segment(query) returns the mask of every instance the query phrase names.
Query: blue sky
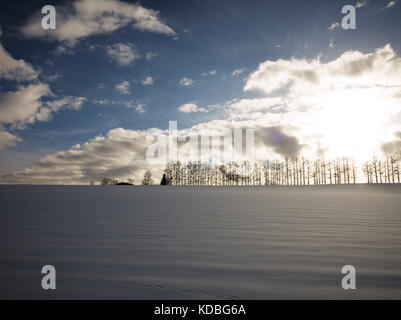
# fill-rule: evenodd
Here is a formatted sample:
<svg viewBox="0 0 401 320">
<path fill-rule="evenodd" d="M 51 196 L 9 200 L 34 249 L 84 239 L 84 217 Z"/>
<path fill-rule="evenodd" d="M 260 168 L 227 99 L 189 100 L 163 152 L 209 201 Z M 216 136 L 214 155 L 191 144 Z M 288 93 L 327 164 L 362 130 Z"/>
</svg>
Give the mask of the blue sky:
<svg viewBox="0 0 401 320">
<path fill-rule="evenodd" d="M 44 35 L 26 28 L 41 20 L 40 9 L 49 1 L 2 1 L 0 7 L 1 45 L 12 59 L 21 60 L 31 68 L 31 75 L 23 79 L 4 75 L 0 80 L 0 88 L 4 100 L 6 93 L 16 92 L 23 87 L 40 84 L 47 85 L 51 93 L 42 93 L 37 100 L 43 105 L 70 97 L 77 105 L 64 104 L 44 118 L 3 121 L 0 128 L 16 139 L 5 142 L 0 154 L 1 159 L 0 174 L 23 171 L 27 167 L 35 166 L 39 159 L 84 143 L 115 128 L 135 131 L 150 128 L 167 129 L 169 120 L 177 120 L 180 129 L 217 120 L 227 120 L 228 102 L 281 96 L 286 88 L 266 94 L 263 90 L 244 90 L 249 78 L 262 62 L 294 59 L 309 60 L 319 58 L 322 64 L 338 59 L 344 52 L 355 51 L 368 54 L 389 44 L 397 58 L 401 50 L 399 32 L 401 25 L 401 3 L 376 0 L 361 2 L 357 7 L 357 30 L 344 30 L 339 26 L 330 31 L 329 26 L 342 20 L 341 7 L 346 4 L 357 5 L 348 1 L 230 1 L 124 1 L 128 5 L 159 12 L 150 11 L 157 21 L 157 25 L 143 28 L 133 27 L 138 20 L 133 19 L 105 31 L 91 30 L 82 36 L 76 36 L 73 29 L 64 32 L 62 23 L 57 24 L 57 33 L 51 29 Z M 74 1 L 51 1 L 59 15 L 69 10 L 69 18 L 76 18 L 79 13 L 71 11 Z M 179 107 L 191 103 L 204 112 L 180 112 Z M 123 3 L 109 0 L 117 7 Z M 287 121 L 281 127 L 293 125 Z M 288 130 L 287 135 L 298 135 Z M 383 134 L 383 139 L 388 138 L 388 133 Z M 393 132 L 399 130 L 396 123 Z M 91 177 L 85 176 L 82 181 Z"/>
</svg>

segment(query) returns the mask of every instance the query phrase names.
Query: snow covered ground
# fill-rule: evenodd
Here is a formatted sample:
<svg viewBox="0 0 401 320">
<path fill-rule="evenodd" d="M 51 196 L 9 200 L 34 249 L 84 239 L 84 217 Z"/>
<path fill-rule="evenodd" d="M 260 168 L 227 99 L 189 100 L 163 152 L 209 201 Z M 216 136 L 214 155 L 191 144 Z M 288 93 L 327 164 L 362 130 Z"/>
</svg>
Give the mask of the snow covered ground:
<svg viewBox="0 0 401 320">
<path fill-rule="evenodd" d="M 101 299 L 105 298 L 144 299 L 302 299 L 331 299 L 380 298 L 401 299 L 401 185 L 348 185 L 344 186 L 297 187 L 224 187 L 54 186 L 0 186 L 0 298 L 69 299 Z M 55 265 L 57 272 L 57 289 L 45 291 L 41 287 L 41 267 L 48 264 Z M 356 268 L 356 290 L 343 290 L 341 286 L 341 267 L 350 264 Z"/>
</svg>

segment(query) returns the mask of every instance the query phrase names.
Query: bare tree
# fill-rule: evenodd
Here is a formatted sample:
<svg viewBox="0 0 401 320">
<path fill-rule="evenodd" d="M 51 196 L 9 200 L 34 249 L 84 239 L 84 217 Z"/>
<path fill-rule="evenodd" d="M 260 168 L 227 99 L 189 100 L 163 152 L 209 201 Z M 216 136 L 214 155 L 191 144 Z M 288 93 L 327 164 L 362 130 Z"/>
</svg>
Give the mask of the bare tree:
<svg viewBox="0 0 401 320">
<path fill-rule="evenodd" d="M 104 177 L 101 182 L 100 184 L 103 185 L 116 185 L 118 182 L 118 180 L 114 178 L 110 178 Z"/>
<path fill-rule="evenodd" d="M 356 170 L 354 161 L 352 158 L 352 176 L 353 182 L 355 185 L 356 181 Z"/>
<path fill-rule="evenodd" d="M 152 185 L 153 183 L 152 174 L 150 170 L 147 170 L 144 174 L 142 181 L 142 185 Z"/>
</svg>

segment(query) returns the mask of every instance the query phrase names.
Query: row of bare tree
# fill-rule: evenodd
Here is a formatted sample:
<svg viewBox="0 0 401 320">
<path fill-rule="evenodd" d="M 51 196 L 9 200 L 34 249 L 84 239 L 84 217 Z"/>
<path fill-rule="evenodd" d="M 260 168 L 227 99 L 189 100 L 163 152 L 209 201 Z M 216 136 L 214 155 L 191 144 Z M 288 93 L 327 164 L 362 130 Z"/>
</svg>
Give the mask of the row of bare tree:
<svg viewBox="0 0 401 320">
<path fill-rule="evenodd" d="M 400 162 L 397 158 L 391 157 L 387 157 L 386 159 L 382 160 L 375 159 L 375 158 L 371 161 L 364 163 L 363 170 L 364 174 L 367 178 L 367 183 L 400 183 L 400 171 L 401 169 Z"/>
<path fill-rule="evenodd" d="M 328 161 L 320 160 L 311 161 L 304 158 L 286 158 L 282 161 L 265 161 L 261 163 L 237 162 L 216 166 L 212 166 L 208 164 L 191 162 L 187 163 L 170 163 L 166 166 L 160 185 L 180 185 L 185 186 L 189 185 L 208 186 L 216 185 L 231 186 L 289 185 L 313 185 L 336 184 L 353 184 L 365 177 L 367 183 L 400 183 L 401 161 L 394 157 L 386 157 L 385 159 L 379 160 L 375 158 L 371 161 L 365 162 L 362 167 L 362 172 L 358 172 L 353 159 L 345 158 Z M 128 183 L 120 182 L 115 179 L 103 178 L 100 185 L 133 184 L 134 179 L 128 179 Z M 152 173 L 147 169 L 141 182 L 142 185 L 153 185 Z"/>
<path fill-rule="evenodd" d="M 172 185 L 195 185 L 202 186 L 221 185 L 225 186 L 264 185 L 313 185 L 336 184 L 354 184 L 360 176 L 356 167 L 353 159 L 347 158 L 337 159 L 328 161 L 322 160 L 317 160 L 311 161 L 304 158 L 287 158 L 283 161 L 265 161 L 260 164 L 256 163 L 243 162 L 239 163 L 235 162 L 217 166 L 212 166 L 208 164 L 191 162 L 184 164 L 179 162 L 175 163 L 169 163 L 165 169 L 161 184 Z M 397 159 L 390 157 L 383 161 L 375 160 L 365 163 L 363 169 L 368 183 L 400 183 L 400 164 Z"/>
<path fill-rule="evenodd" d="M 130 178 L 127 179 L 128 182 L 120 181 L 116 179 L 112 178 L 105 177 L 100 181 L 100 185 L 133 185 L 134 183 L 134 179 Z M 151 170 L 147 170 L 144 174 L 144 175 L 141 182 L 142 185 L 152 185 L 154 182 L 152 176 Z M 90 181 L 90 185 L 94 185 L 94 181 Z"/>
</svg>

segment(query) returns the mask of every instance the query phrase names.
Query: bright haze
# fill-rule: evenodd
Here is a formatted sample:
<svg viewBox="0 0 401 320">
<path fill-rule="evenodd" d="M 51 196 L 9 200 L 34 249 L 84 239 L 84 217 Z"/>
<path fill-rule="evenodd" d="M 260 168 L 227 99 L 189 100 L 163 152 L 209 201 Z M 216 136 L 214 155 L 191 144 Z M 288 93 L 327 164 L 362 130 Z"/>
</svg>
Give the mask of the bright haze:
<svg viewBox="0 0 401 320">
<path fill-rule="evenodd" d="M 76 0 L 72 1 L 53 1 L 57 14 L 57 30 L 42 30 L 41 25 L 43 1 L 9 2 L 0 4 L 0 165 L 1 183 L 88 184 L 90 180 L 99 181 L 104 177 L 140 179 L 147 168 L 160 175 L 163 166 L 150 167 L 144 158 L 149 142 L 145 139 L 147 132 L 166 132 L 170 120 L 177 120 L 179 133 L 185 135 L 198 129 L 255 128 L 256 159 L 281 159 L 287 157 L 327 158 L 352 157 L 359 163 L 389 153 L 401 156 L 401 47 L 399 31 L 401 27 L 401 3 L 397 1 L 363 1 L 352 3 L 356 8 L 356 30 L 344 30 L 341 26 L 341 8 L 347 1 L 152 1 Z"/>
</svg>

